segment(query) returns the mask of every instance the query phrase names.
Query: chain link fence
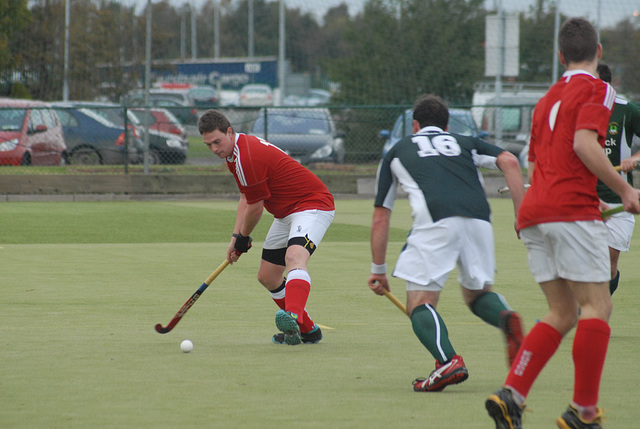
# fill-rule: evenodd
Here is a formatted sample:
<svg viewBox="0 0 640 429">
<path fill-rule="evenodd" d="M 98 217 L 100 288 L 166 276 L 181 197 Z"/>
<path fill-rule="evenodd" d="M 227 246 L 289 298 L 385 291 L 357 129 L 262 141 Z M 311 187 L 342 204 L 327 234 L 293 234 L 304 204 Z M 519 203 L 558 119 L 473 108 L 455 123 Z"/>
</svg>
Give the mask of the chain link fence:
<svg viewBox="0 0 640 429">
<path fill-rule="evenodd" d="M 95 102 L 67 102 L 45 103 L 33 101 L 6 99 L 0 102 L 0 174 L 208 174 L 223 162 L 203 144 L 195 123 L 182 123 L 177 117 L 194 114 L 196 118 L 206 110 L 189 107 L 165 108 L 154 106 L 127 106 Z M 352 166 L 377 164 L 388 147 L 412 132 L 411 106 L 338 106 L 246 108 L 238 107 L 217 108 L 227 115 L 236 131 L 257 136 L 277 146 L 305 165 L 323 164 L 342 169 Z M 509 104 L 511 105 L 457 106 L 451 108 L 449 128 L 451 132 L 479 136 L 518 155 L 527 141 L 533 104 Z"/>
</svg>

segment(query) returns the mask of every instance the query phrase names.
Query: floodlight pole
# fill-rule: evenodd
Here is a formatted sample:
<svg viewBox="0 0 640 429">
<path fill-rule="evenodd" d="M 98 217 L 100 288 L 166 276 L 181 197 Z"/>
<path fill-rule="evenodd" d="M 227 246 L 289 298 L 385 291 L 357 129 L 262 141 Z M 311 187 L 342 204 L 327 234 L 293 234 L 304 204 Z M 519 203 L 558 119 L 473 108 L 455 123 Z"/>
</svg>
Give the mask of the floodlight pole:
<svg viewBox="0 0 640 429">
<path fill-rule="evenodd" d="M 286 90 L 285 83 L 285 68 L 286 70 L 285 56 L 285 0 L 280 0 L 280 5 L 279 30 L 279 44 L 278 67 L 278 81 L 280 97 L 280 105 L 284 99 Z"/>
<path fill-rule="evenodd" d="M 147 0 L 146 23 L 146 50 L 145 73 L 145 124 L 144 147 L 144 174 L 149 175 L 149 126 L 148 128 L 149 120 L 149 95 L 151 75 L 151 48 L 152 26 L 152 5 L 151 0 Z"/>
<path fill-rule="evenodd" d="M 70 36 L 70 0 L 65 0 L 65 29 L 64 42 L 65 46 L 64 53 L 64 59 L 63 82 L 63 100 L 68 102 L 69 98 L 69 58 Z"/>
</svg>

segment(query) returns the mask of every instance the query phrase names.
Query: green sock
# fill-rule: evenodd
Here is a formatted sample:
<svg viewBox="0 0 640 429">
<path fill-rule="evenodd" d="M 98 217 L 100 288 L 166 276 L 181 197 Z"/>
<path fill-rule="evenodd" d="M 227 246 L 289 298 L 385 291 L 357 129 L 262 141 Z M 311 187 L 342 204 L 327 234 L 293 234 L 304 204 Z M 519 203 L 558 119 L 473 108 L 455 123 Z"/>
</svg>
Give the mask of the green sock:
<svg viewBox="0 0 640 429">
<path fill-rule="evenodd" d="M 448 333 L 445 323 L 435 309 L 428 304 L 417 306 L 411 313 L 411 320 L 414 332 L 420 341 L 439 363 L 449 362 L 456 354 L 449 340 Z"/>
<path fill-rule="evenodd" d="M 503 296 L 493 292 L 486 292 L 481 295 L 472 302 L 470 306 L 471 312 L 487 323 L 495 327 L 500 327 L 500 318 L 499 316 L 501 312 L 509 309 Z"/>
<path fill-rule="evenodd" d="M 612 279 L 611 279 L 609 283 L 610 295 L 614 295 L 613 294 L 616 290 L 618 287 L 618 285 L 620 277 L 620 273 L 621 272 L 617 271 L 617 276 Z"/>
</svg>

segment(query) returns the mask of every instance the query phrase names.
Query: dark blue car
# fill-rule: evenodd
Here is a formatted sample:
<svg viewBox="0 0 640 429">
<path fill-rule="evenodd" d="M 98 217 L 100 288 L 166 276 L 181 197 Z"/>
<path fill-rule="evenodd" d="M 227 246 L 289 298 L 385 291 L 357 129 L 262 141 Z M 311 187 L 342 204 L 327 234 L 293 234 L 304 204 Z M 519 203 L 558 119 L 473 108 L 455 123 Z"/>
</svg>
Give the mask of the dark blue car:
<svg viewBox="0 0 640 429">
<path fill-rule="evenodd" d="M 139 153 L 143 143 L 134 127 L 130 126 L 125 134 L 125 127 L 113 123 L 88 108 L 79 106 L 66 102 L 51 103 L 57 113 L 62 124 L 68 152 L 68 159 L 71 164 L 95 165 L 100 164 L 114 164 L 135 163 L 139 161 Z"/>
</svg>

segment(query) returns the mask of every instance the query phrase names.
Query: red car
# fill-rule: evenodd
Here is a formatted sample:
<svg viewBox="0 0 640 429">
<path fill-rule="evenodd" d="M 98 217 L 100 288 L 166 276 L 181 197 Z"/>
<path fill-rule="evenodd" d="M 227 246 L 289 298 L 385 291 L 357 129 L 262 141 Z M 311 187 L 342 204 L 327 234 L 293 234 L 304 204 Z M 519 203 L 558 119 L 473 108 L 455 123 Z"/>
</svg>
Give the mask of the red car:
<svg viewBox="0 0 640 429">
<path fill-rule="evenodd" d="M 186 129 L 182 124 L 171 112 L 166 109 L 160 108 L 149 108 L 150 120 L 149 127 L 154 130 L 174 134 L 186 140 L 187 138 Z M 138 119 L 141 124 L 145 124 L 145 108 L 135 108 L 131 110 Z"/>
<path fill-rule="evenodd" d="M 46 103 L 40 101 L 0 98 L 0 165 L 63 165 L 67 163 L 67 149 L 65 144 L 63 130 L 56 112 Z"/>
</svg>

